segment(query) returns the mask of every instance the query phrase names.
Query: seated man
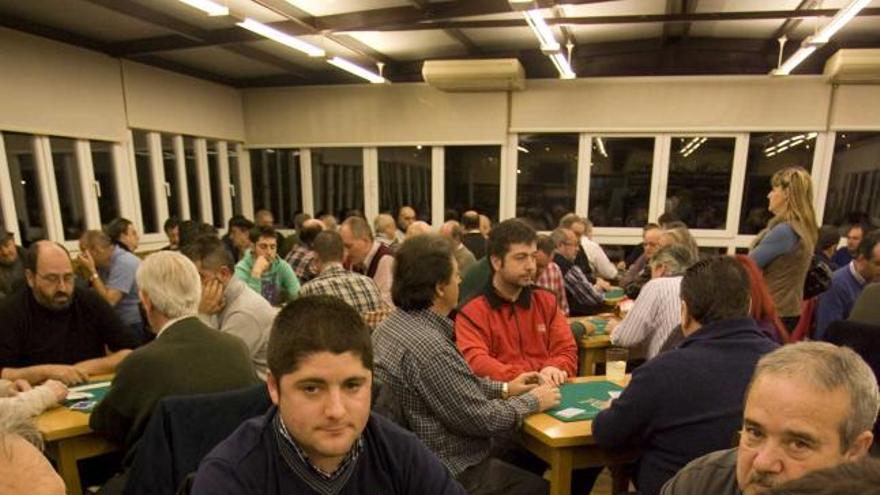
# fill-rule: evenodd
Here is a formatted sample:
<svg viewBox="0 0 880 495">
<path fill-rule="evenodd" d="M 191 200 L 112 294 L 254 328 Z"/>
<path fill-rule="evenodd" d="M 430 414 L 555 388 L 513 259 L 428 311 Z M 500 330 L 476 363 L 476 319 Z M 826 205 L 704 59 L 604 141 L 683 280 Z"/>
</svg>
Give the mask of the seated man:
<svg viewBox="0 0 880 495">
<path fill-rule="evenodd" d="M 67 493 L 65 484 L 41 451 L 43 438 L 28 416 L 23 416 L 13 409 L 0 408 L 0 493 L 5 494 L 52 495 L 63 495 Z"/>
<path fill-rule="evenodd" d="M 246 421 L 201 462 L 191 495 L 309 494 L 360 494 L 397 493 L 432 495 L 465 493 L 434 455 L 414 436 L 379 415 L 370 413 L 373 370 L 373 357 L 370 333 L 357 313 L 340 300 L 326 296 L 302 297 L 286 305 L 277 318 L 270 337 L 268 389 L 274 405 L 265 415 Z"/>
<path fill-rule="evenodd" d="M 560 268 L 565 288 L 567 301 L 569 305 L 569 315 L 574 316 L 580 316 L 596 314 L 603 309 L 604 293 L 610 286 L 606 281 L 598 280 L 595 284 L 591 282 L 586 272 L 576 263 L 579 247 L 576 234 L 572 230 L 565 228 L 557 228 L 551 233 L 551 237 L 556 247 L 553 260 Z"/>
<path fill-rule="evenodd" d="M 250 239 L 253 246 L 235 266 L 235 275 L 244 282 L 253 290 L 264 297 L 271 305 L 276 306 L 293 299 L 298 295 L 300 288 L 300 283 L 289 264 L 279 257 L 277 253 L 277 240 L 273 227 L 254 227 L 251 232 Z"/>
<path fill-rule="evenodd" d="M 380 296 L 378 288 L 372 278 L 346 270 L 341 266 L 344 254 L 344 246 L 340 234 L 333 231 L 323 231 L 315 238 L 314 247 L 317 256 L 316 263 L 319 276 L 302 286 L 301 295 L 329 295 L 339 298 L 355 309 L 365 320 L 372 330 L 387 313 Z"/>
<path fill-rule="evenodd" d="M 221 239 L 236 263 L 242 259 L 247 251 L 253 247 L 250 238 L 250 232 L 255 226 L 253 222 L 241 215 L 235 215 L 229 219 L 227 231 L 226 235 Z"/>
<path fill-rule="evenodd" d="M 471 251 L 476 259 L 479 260 L 485 257 L 487 244 L 486 238 L 481 231 L 481 220 L 480 216 L 476 211 L 468 210 L 463 213 L 461 219 L 462 227 L 465 231 L 462 237 L 462 242 L 467 249 Z"/>
<path fill-rule="evenodd" d="M 218 392 L 239 389 L 259 382 L 242 339 L 216 331 L 202 323 L 197 316 L 201 295 L 201 284 L 198 271 L 192 262 L 180 253 L 172 251 L 161 251 L 151 255 L 144 260 L 137 273 L 140 298 L 152 330 L 157 333 L 155 340 L 131 353 L 118 369 L 109 391 L 91 415 L 89 425 L 95 432 L 123 446 L 131 454 L 136 441 L 140 438 L 157 402 L 167 396 Z"/>
<path fill-rule="evenodd" d="M 449 220 L 440 226 L 439 234 L 449 239 L 453 246 L 454 254 L 461 274 L 465 272 L 477 261 L 474 256 L 462 242 L 463 230 L 460 224 L 454 220 Z"/>
<path fill-rule="evenodd" d="M 877 303 L 880 299 L 880 282 L 869 284 L 863 289 L 855 303 L 852 310 L 847 320 L 874 325 L 880 325 L 880 307 Z"/>
<path fill-rule="evenodd" d="M 24 250 L 15 244 L 14 235 L 4 229 L 0 231 L 0 301 L 11 294 L 16 290 L 24 285 L 25 280 L 23 259 L 24 255 Z"/>
<path fill-rule="evenodd" d="M 276 230 L 274 230 L 275 225 L 273 213 L 269 210 L 264 208 L 265 209 L 260 209 L 255 212 L 255 227 L 260 228 L 273 228 L 273 233 L 276 239 L 276 250 L 281 258 L 283 259 L 288 253 L 283 250 L 285 243 L 285 236 Z"/>
<path fill-rule="evenodd" d="M 640 295 L 622 321 L 612 320 L 607 327 L 613 345 L 628 347 L 634 347 L 646 344 L 646 358 L 650 359 L 658 355 L 672 332 L 681 322 L 681 301 L 679 292 L 683 274 L 693 262 L 689 252 L 684 246 L 668 246 L 660 249 L 654 254 L 649 263 L 653 278 L 642 288 Z"/>
<path fill-rule="evenodd" d="M 635 481 L 641 495 L 656 495 L 666 481 L 690 461 L 702 455 L 727 447 L 740 425 L 743 397 L 756 363 L 761 356 L 778 346 L 766 337 L 749 316 L 750 286 L 748 274 L 733 257 L 717 256 L 699 263 L 688 270 L 681 281 L 681 305 L 684 315 L 682 327 L 686 339 L 677 347 L 636 368 L 629 384 L 618 399 L 613 401 L 610 408 L 600 412 L 593 423 L 593 433 L 598 445 L 609 450 L 635 446 L 641 453 Z M 661 256 L 661 249 L 651 262 Z"/>
<path fill-rule="evenodd" d="M 567 377 L 577 375 L 577 347 L 565 316 L 560 311 L 553 293 L 533 286 L 535 271 L 536 233 L 530 226 L 512 218 L 501 223 L 490 232 L 488 256 L 494 272 L 489 283 L 484 286 L 482 294 L 472 299 L 459 310 L 455 322 L 456 342 L 465 359 L 476 375 L 502 381 L 512 380 L 523 372 L 538 371 L 554 384 L 561 384 Z"/>
<path fill-rule="evenodd" d="M 176 251 L 180 249 L 180 221 L 177 217 L 174 216 L 167 218 L 163 225 L 163 229 L 168 239 L 169 244 L 162 248 L 162 250 L 169 250 Z"/>
<path fill-rule="evenodd" d="M 414 208 L 407 205 L 399 207 L 397 219 L 399 230 L 397 236 L 398 242 L 403 242 L 406 234 L 411 224 L 418 220 L 416 212 Z"/>
<path fill-rule="evenodd" d="M 562 273 L 559 267 L 552 259 L 555 249 L 555 244 L 550 236 L 540 234 L 537 238 L 535 259 L 536 265 L 536 276 L 535 285 L 550 291 L 556 295 L 558 305 L 563 314 L 569 316 L 569 307 L 565 290 Z"/>
<path fill-rule="evenodd" d="M 575 233 L 579 238 L 580 245 L 587 257 L 592 271 L 599 277 L 607 281 L 613 281 L 619 279 L 619 271 L 616 265 L 611 261 L 603 248 L 596 242 L 592 239 L 593 235 L 593 223 L 588 219 L 582 217 L 582 222 L 573 224 L 572 227 Z M 584 230 L 579 232 L 582 227 Z"/>
<path fill-rule="evenodd" d="M 660 239 L 663 232 L 659 224 L 649 223 L 643 227 L 643 253 L 635 262 L 631 264 L 627 271 L 621 280 L 621 285 L 625 290 L 628 297 L 632 299 L 637 299 L 642 287 L 651 279 L 649 262 L 651 258 L 660 246 Z"/>
<path fill-rule="evenodd" d="M 114 308 L 118 316 L 140 342 L 145 342 L 147 338 L 138 303 L 138 288 L 134 278 L 141 259 L 112 241 L 110 237 L 102 231 L 91 230 L 84 232 L 79 241 L 81 253 L 77 259 L 85 269 L 93 289 Z"/>
<path fill-rule="evenodd" d="M 838 249 L 833 255 L 831 259 L 838 267 L 844 267 L 854 260 L 858 254 L 860 245 L 867 230 L 863 224 L 855 223 L 848 227 L 846 237 L 846 245 Z"/>
<path fill-rule="evenodd" d="M 816 328 L 815 339 L 822 340 L 828 325 L 835 321 L 846 320 L 867 283 L 880 282 L 880 231 L 866 235 L 862 240 L 852 261 L 834 272 L 829 288 L 819 296 L 816 314 Z"/>
<path fill-rule="evenodd" d="M 345 264 L 354 272 L 363 274 L 374 280 L 380 292 L 383 302 L 390 307 L 394 304 L 391 299 L 391 286 L 393 278 L 392 272 L 394 260 L 394 254 L 391 249 L 373 238 L 373 235 L 367 222 L 361 217 L 348 217 L 342 224 L 339 230 L 345 249 Z"/>
<path fill-rule="evenodd" d="M 403 236 L 398 230 L 394 219 L 390 214 L 384 213 L 376 216 L 374 220 L 374 229 L 376 240 L 393 250 L 395 250 L 403 240 Z"/>
<path fill-rule="evenodd" d="M 495 493 L 534 495 L 546 492 L 546 486 L 541 477 L 493 457 L 493 437 L 508 435 L 518 430 L 527 415 L 558 405 L 560 399 L 559 390 L 549 384 L 538 386 L 538 373 L 524 373 L 509 380 L 498 381 L 481 378 L 473 374 L 456 348 L 453 339 L 453 322 L 448 316 L 457 304 L 459 278 L 450 243 L 439 236 L 427 234 L 405 241 L 397 252 L 394 280 L 394 300 L 397 310 L 377 328 L 373 335 L 376 358 L 376 380 L 381 386 L 387 403 L 377 402 L 378 407 L 414 432 L 438 457 L 469 493 Z"/>
<path fill-rule="evenodd" d="M 872 429 L 880 407 L 877 379 L 868 365 L 853 350 L 819 342 L 804 342 L 786 345 L 763 357 L 758 363 L 748 388 L 738 448 L 718 451 L 694 460 L 664 485 L 661 495 L 751 495 L 766 494 L 771 487 L 802 477 L 807 473 L 865 457 L 873 440 Z"/>
<path fill-rule="evenodd" d="M 313 243 L 316 236 L 324 230 L 324 225 L 320 220 L 314 219 L 309 219 L 304 221 L 301 227 L 297 232 L 299 240 L 298 244 L 290 251 L 285 260 L 290 266 L 301 283 L 305 283 L 317 276 L 318 272 L 314 266 L 315 254 L 313 247 Z"/>
<path fill-rule="evenodd" d="M 62 245 L 49 241 L 38 241 L 29 247 L 25 261 L 26 288 L 15 293 L 0 303 L 0 320 L 4 329 L 0 332 L 0 377 L 13 381 L 22 379 L 34 385 L 53 378 L 71 386 L 87 381 L 90 375 L 112 373 L 130 350 L 138 345 L 138 341 L 124 325 L 110 306 L 95 292 L 75 286 L 75 279 L 69 254 Z"/>
<path fill-rule="evenodd" d="M 272 322 L 277 312 L 266 300 L 233 275 L 234 267 L 233 260 L 219 239 L 210 235 L 195 240 L 183 249 L 183 254 L 192 260 L 199 272 L 202 282 L 202 294 L 199 310 L 200 317 L 208 326 L 238 337 L 245 343 L 257 375 L 265 381 L 268 370 L 267 363 L 267 346 Z"/>
</svg>

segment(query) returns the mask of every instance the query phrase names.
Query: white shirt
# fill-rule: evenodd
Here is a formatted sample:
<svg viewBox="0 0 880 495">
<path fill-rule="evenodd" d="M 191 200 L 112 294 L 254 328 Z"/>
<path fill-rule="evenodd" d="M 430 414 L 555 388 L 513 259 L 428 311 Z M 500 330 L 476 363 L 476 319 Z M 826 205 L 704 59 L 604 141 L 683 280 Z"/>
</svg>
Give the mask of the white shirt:
<svg viewBox="0 0 880 495">
<path fill-rule="evenodd" d="M 611 344 L 627 347 L 634 347 L 647 341 L 647 349 L 646 358 L 650 359 L 656 356 L 676 326 L 681 325 L 681 310 L 680 289 L 682 276 L 657 278 L 648 281 L 642 289 L 632 308 L 611 335 Z"/>
<path fill-rule="evenodd" d="M 610 260 L 607 255 L 599 244 L 590 239 L 586 236 L 581 236 L 581 245 L 588 259 L 590 265 L 594 273 L 601 278 L 608 280 L 614 280 L 618 278 L 618 269 Z"/>
</svg>

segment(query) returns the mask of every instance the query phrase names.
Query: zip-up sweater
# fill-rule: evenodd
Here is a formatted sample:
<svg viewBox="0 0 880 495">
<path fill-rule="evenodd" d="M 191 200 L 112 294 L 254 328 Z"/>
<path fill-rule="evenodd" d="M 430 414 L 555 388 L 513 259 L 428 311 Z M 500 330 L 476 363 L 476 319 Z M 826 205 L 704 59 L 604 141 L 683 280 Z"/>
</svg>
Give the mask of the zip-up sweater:
<svg viewBox="0 0 880 495">
<path fill-rule="evenodd" d="M 509 381 L 526 371 L 539 371 L 547 366 L 554 366 L 575 377 L 577 373 L 577 347 L 566 318 L 557 306 L 555 294 L 540 288 L 525 287 L 516 301 L 505 300 L 496 293 L 490 281 L 482 293 L 463 306 L 455 318 L 455 330 L 457 345 L 472 370 L 476 375 L 500 381 Z"/>
</svg>

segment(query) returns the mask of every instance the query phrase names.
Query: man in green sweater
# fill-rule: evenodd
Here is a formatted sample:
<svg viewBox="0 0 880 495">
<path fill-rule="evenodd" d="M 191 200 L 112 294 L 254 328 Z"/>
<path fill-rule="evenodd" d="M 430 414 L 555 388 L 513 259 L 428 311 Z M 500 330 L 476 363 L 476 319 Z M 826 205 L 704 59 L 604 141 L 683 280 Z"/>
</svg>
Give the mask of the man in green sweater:
<svg viewBox="0 0 880 495">
<path fill-rule="evenodd" d="M 252 249 L 246 252 L 243 258 L 235 266 L 235 276 L 245 282 L 249 287 L 262 296 L 274 306 L 278 306 L 293 299 L 298 295 L 300 288 L 300 283 L 289 264 L 278 256 L 278 242 L 276 238 L 274 229 L 270 226 L 256 226 L 251 232 Z"/>
<path fill-rule="evenodd" d="M 198 271 L 190 260 L 178 252 L 163 251 L 151 255 L 141 264 L 136 276 L 142 303 L 151 328 L 156 334 L 155 340 L 131 353 L 118 367 L 110 390 L 91 415 L 90 426 L 94 431 L 125 447 L 127 459 L 133 458 L 135 443 L 142 435 L 154 408 L 160 399 L 168 396 L 210 393 L 239 389 L 259 383 L 246 347 L 240 338 L 219 332 L 203 324 L 197 316 L 201 295 L 201 284 Z"/>
</svg>

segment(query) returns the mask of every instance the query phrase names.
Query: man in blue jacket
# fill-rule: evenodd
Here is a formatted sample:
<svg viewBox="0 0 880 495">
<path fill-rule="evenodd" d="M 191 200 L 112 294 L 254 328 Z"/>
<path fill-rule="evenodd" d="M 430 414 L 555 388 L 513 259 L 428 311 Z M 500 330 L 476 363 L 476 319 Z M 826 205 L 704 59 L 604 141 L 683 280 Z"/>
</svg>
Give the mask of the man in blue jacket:
<svg viewBox="0 0 880 495">
<path fill-rule="evenodd" d="M 816 340 L 824 340 L 825 332 L 832 322 L 847 319 L 855 303 L 867 283 L 880 282 L 880 231 L 876 231 L 869 234 L 862 240 L 852 261 L 836 270 L 833 274 L 830 286 L 819 298 L 816 316 L 816 332 L 814 336 Z"/>
<path fill-rule="evenodd" d="M 744 394 L 757 362 L 761 356 L 778 346 L 764 335 L 749 316 L 750 288 L 748 274 L 733 257 L 716 256 L 699 262 L 687 270 L 681 282 L 682 324 L 685 339 L 678 348 L 659 355 L 634 371 L 630 384 L 608 409 L 601 412 L 593 422 L 593 433 L 598 444 L 605 449 L 638 448 L 641 452 L 635 480 L 641 495 L 656 495 L 665 482 L 690 461 L 707 453 L 730 447 L 741 424 Z"/>
</svg>

